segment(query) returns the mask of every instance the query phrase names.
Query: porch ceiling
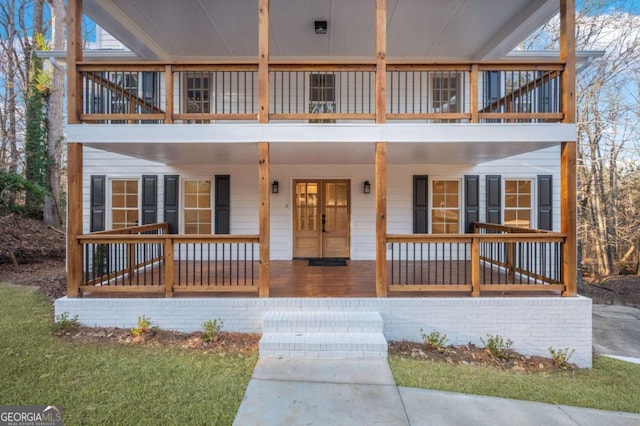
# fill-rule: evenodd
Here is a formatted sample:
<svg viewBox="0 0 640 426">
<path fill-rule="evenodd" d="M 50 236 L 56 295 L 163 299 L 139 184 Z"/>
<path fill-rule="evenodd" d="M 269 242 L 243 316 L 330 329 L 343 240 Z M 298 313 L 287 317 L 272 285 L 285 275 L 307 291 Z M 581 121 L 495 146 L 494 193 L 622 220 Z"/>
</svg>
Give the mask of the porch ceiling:
<svg viewBox="0 0 640 426">
<path fill-rule="evenodd" d="M 175 61 L 220 58 L 256 58 L 258 41 L 257 22 L 258 0 L 182 0 L 84 0 L 85 13 L 144 59 Z M 546 22 L 559 8 L 559 0 L 387 0 L 387 45 L 389 57 L 418 58 L 452 58 L 468 60 L 496 59 L 507 53 L 535 29 Z M 271 57 L 290 58 L 337 57 L 374 58 L 374 28 L 375 2 L 370 0 L 270 0 L 271 24 L 270 33 Z M 328 31 L 326 35 L 315 35 L 313 25 L 314 20 L 328 20 Z"/>
</svg>

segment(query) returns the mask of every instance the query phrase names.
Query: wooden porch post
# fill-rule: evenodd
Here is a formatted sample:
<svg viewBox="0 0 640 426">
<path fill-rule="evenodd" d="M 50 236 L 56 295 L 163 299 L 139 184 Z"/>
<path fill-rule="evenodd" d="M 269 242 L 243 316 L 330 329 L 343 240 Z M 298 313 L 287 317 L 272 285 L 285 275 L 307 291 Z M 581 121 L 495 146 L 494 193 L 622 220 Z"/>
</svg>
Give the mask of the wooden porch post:
<svg viewBox="0 0 640 426">
<path fill-rule="evenodd" d="M 67 145 L 67 254 L 67 297 L 77 297 L 81 296 L 79 287 L 82 283 L 82 248 L 78 241 L 77 237 L 82 235 L 82 195 L 83 149 L 82 144 L 69 142 Z"/>
<path fill-rule="evenodd" d="M 258 33 L 259 50 L 258 67 L 258 89 L 259 111 L 258 117 L 259 123 L 268 123 L 269 119 L 269 19 L 269 0 L 259 0 Z"/>
<path fill-rule="evenodd" d="M 81 293 L 79 288 L 82 283 L 82 249 L 76 238 L 82 234 L 82 185 L 83 163 L 83 149 L 82 144 L 68 142 L 67 147 L 67 281 L 67 297 L 80 297 Z M 82 81 L 77 69 L 77 62 L 82 60 L 82 32 L 81 28 L 82 16 L 82 0 L 69 0 L 67 4 L 67 115 L 69 124 L 80 124 L 79 115 L 82 110 Z"/>
<path fill-rule="evenodd" d="M 384 141 L 376 143 L 375 160 L 375 186 L 376 208 L 376 297 L 387 297 L 387 292 L 386 237 L 387 229 L 387 198 L 386 194 L 387 186 L 386 182 L 387 178 L 386 167 L 386 151 L 387 145 Z"/>
<path fill-rule="evenodd" d="M 561 145 L 561 232 L 567 235 L 563 250 L 563 282 L 565 286 L 564 296 L 575 296 L 577 292 L 577 201 L 576 188 L 577 184 L 576 173 L 576 141 L 564 141 Z M 563 123 L 575 123 L 576 118 L 575 91 L 576 76 L 575 57 L 575 0 L 560 0 L 560 60 L 566 64 L 562 76 L 562 103 L 564 118 Z"/>
<path fill-rule="evenodd" d="M 387 169 L 386 156 L 387 146 L 386 142 L 377 142 L 375 149 L 375 171 L 376 223 L 376 297 L 387 297 L 386 243 L 387 227 L 387 197 L 386 193 L 387 187 Z M 376 124 L 386 123 L 386 0 L 376 0 L 376 28 L 375 32 L 376 64 Z"/>
<path fill-rule="evenodd" d="M 77 62 L 82 60 L 83 53 L 82 48 L 82 0 L 68 0 L 67 7 L 67 112 L 69 124 L 80 124 L 79 115 L 82 111 L 82 79 L 80 75 L 77 71 Z"/>
<path fill-rule="evenodd" d="M 260 270 L 259 297 L 269 297 L 270 254 L 270 164 L 269 143 L 262 141 L 259 145 L 259 205 L 260 257 Z"/>
<path fill-rule="evenodd" d="M 166 65 L 165 68 L 165 115 L 164 124 L 169 124 L 173 123 L 173 114 L 174 110 L 173 99 L 174 95 L 173 74 L 173 69 L 172 65 Z"/>
</svg>

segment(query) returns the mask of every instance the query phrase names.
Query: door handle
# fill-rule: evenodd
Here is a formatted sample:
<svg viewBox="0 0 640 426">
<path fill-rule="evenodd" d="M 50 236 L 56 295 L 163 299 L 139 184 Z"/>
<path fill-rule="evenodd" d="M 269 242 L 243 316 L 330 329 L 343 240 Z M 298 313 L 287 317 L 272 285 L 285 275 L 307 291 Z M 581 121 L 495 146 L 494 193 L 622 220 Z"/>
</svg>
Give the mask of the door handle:
<svg viewBox="0 0 640 426">
<path fill-rule="evenodd" d="M 326 219 L 326 215 L 324 214 L 322 214 L 322 233 L 325 233 L 326 232 L 325 227 Z"/>
</svg>

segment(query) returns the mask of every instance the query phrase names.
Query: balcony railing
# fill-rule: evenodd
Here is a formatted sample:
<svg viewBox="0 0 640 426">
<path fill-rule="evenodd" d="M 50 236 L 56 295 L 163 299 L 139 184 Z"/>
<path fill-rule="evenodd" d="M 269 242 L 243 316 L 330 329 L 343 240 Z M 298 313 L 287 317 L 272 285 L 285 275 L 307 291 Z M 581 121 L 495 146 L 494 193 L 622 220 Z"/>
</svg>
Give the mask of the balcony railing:
<svg viewBox="0 0 640 426">
<path fill-rule="evenodd" d="M 194 293 L 209 292 L 258 292 L 258 258 L 259 236 L 227 235 L 167 235 L 168 224 L 164 223 L 89 234 L 77 237 L 83 248 L 83 282 L 79 290 L 88 293 L 162 293 L 169 297 L 178 292 Z"/>
<path fill-rule="evenodd" d="M 259 81 L 257 64 L 164 64 L 151 63 L 121 64 L 87 62 L 78 64 L 78 71 L 83 81 L 81 121 L 91 123 L 135 124 L 140 123 L 207 123 L 230 120 L 257 121 L 259 108 Z M 425 122 L 477 123 L 554 122 L 563 120 L 561 100 L 563 65 L 557 62 L 539 64 L 521 63 L 415 64 L 388 64 L 386 74 L 386 120 L 417 120 Z M 346 120 L 374 121 L 376 116 L 376 70 L 374 64 L 314 64 L 270 64 L 268 83 L 269 121 L 291 120 L 318 123 L 330 123 Z"/>
<path fill-rule="evenodd" d="M 465 291 L 477 297 L 481 292 L 492 291 L 507 292 L 564 291 L 566 286 L 561 282 L 562 250 L 566 236 L 558 233 L 478 223 L 474 225 L 475 234 L 436 235 L 432 234 L 408 235 L 387 235 L 387 242 L 391 249 L 388 261 L 388 287 L 390 291 L 438 292 Z"/>
</svg>

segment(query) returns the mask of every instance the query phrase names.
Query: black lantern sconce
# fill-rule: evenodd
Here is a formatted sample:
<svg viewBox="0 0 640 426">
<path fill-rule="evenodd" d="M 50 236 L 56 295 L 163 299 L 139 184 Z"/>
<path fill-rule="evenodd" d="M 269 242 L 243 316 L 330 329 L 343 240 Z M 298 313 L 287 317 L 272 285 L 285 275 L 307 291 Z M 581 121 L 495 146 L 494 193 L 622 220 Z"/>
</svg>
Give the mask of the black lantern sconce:
<svg viewBox="0 0 640 426">
<path fill-rule="evenodd" d="M 315 34 L 319 34 L 322 35 L 327 34 L 327 30 L 328 24 L 327 26 L 327 21 L 314 21 L 314 26 Z"/>
<path fill-rule="evenodd" d="M 363 191 L 366 194 L 370 194 L 371 192 L 371 185 L 369 181 L 368 180 L 364 182 Z"/>
<path fill-rule="evenodd" d="M 279 182 L 276 180 L 274 180 L 272 184 L 272 193 L 274 194 L 278 194 L 279 192 Z"/>
</svg>

